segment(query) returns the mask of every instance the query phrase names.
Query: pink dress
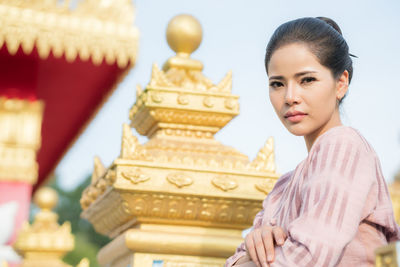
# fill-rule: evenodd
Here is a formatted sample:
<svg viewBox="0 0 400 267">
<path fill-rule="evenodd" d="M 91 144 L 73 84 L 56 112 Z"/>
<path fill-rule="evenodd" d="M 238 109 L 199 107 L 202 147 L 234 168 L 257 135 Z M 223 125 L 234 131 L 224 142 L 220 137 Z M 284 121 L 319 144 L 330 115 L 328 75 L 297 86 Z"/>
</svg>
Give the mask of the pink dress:
<svg viewBox="0 0 400 267">
<path fill-rule="evenodd" d="M 262 225 L 275 223 L 286 231 L 288 237 L 283 246 L 275 246 L 275 259 L 270 267 L 287 266 L 374 266 L 375 260 L 374 249 L 392 241 L 400 239 L 400 230 L 395 221 L 390 197 L 386 183 L 382 174 L 379 160 L 374 150 L 359 132 L 353 128 L 346 126 L 338 126 L 330 129 L 316 139 L 308 155 L 294 170 L 281 176 L 263 203 L 263 209 L 255 217 L 253 227 L 257 228 Z M 237 249 L 236 253 L 227 260 L 225 266 L 229 267 L 234 265 L 238 259 L 246 254 L 243 242 Z"/>
</svg>

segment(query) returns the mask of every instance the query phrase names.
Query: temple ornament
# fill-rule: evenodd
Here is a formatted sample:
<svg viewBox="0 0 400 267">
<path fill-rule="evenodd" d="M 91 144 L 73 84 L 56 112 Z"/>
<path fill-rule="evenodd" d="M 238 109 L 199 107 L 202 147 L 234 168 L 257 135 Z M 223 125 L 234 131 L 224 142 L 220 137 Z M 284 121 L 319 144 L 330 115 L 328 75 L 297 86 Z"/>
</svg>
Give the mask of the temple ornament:
<svg viewBox="0 0 400 267">
<path fill-rule="evenodd" d="M 15 250 L 24 258 L 20 266 L 23 267 L 72 267 L 61 260 L 66 253 L 74 249 L 74 238 L 71 232 L 71 227 L 69 221 L 60 226 L 57 221 L 59 216 L 51 210 L 57 205 L 58 197 L 56 191 L 50 188 L 45 187 L 38 190 L 34 197 L 34 202 L 39 206 L 40 210 L 36 215 L 31 226 L 28 222 L 24 223 L 19 233 L 16 241 L 14 245 Z M 87 259 L 83 259 L 76 267 L 89 267 L 89 263 Z"/>
<path fill-rule="evenodd" d="M 35 184 L 38 176 L 38 165 L 36 159 L 36 155 L 41 143 L 41 128 L 44 105 L 42 102 L 16 99 L 11 99 L 0 97 L 0 181 L 21 182 L 26 182 L 30 184 Z"/>
<path fill-rule="evenodd" d="M 51 51 L 56 58 L 65 55 L 66 60 L 72 62 L 78 57 L 84 61 L 91 59 L 94 64 L 99 64 L 104 60 L 110 65 L 117 62 L 119 67 L 124 68 L 130 63 L 134 63 L 136 58 L 138 38 L 138 31 L 136 27 L 132 27 L 134 16 L 134 8 L 130 0 L 114 0 L 110 1 L 82 0 L 73 11 L 69 5 L 69 1 L 65 0 L 59 5 L 57 0 L 41 1 L 26 1 L 0 0 L 0 48 L 5 44 L 10 54 L 15 54 L 20 46 L 25 54 L 30 54 L 36 45 L 39 56 L 43 59 L 47 58 Z"/>
<path fill-rule="evenodd" d="M 181 15 L 172 19 L 167 29 L 167 41 L 176 54 L 168 60 L 161 69 L 154 63 L 150 82 L 146 87 L 136 86 L 136 101 L 129 112 L 130 126 L 124 123 L 120 154 L 98 179 L 83 191 L 81 202 L 83 211 L 81 216 L 91 222 L 97 231 L 114 239 L 98 253 L 99 264 L 114 266 L 128 265 L 146 267 L 158 260 L 169 266 L 221 266 L 242 240 L 241 231 L 251 226 L 254 217 L 261 208 L 263 200 L 279 177 L 275 167 L 273 139 L 269 139 L 253 161 L 237 149 L 224 145 L 213 136 L 239 113 L 238 96 L 232 94 L 232 73 L 230 72 L 216 85 L 202 74 L 203 63 L 190 57 L 200 44 L 202 32 L 199 22 L 190 15 Z M 142 145 L 130 127 L 135 128 L 138 133 L 146 136 L 150 139 Z"/>
</svg>

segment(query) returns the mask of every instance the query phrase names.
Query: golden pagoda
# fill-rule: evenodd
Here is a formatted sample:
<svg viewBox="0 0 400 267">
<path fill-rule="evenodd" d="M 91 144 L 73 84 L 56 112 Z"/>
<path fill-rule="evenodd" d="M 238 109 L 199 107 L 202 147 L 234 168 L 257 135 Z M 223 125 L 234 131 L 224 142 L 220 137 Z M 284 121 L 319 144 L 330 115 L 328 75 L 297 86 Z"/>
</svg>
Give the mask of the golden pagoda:
<svg viewBox="0 0 400 267">
<path fill-rule="evenodd" d="M 124 124 L 120 156 L 106 169 L 96 157 L 91 185 L 83 192 L 81 200 L 83 211 L 81 216 L 91 222 L 97 231 L 113 239 L 109 244 L 102 248 L 98 255 L 100 265 L 117 266 L 151 267 L 153 263 L 162 262 L 164 266 L 222 266 L 226 258 L 233 254 L 242 239 L 242 230 L 250 227 L 256 214 L 261 208 L 262 201 L 270 191 L 279 176 L 276 172 L 274 156 L 273 139 L 269 139 L 253 161 L 232 147 L 226 146 L 214 139 L 214 135 L 239 113 L 238 96 L 232 94 L 232 76 L 231 71 L 216 85 L 202 74 L 203 64 L 189 56 L 201 45 L 202 29 L 200 23 L 190 15 L 179 15 L 171 20 L 167 29 L 167 42 L 176 55 L 167 60 L 161 70 L 157 65 L 153 66 L 150 83 L 143 89 L 138 85 L 136 101 L 129 113 L 131 125 Z M 149 138 L 148 142 L 140 144 L 130 128 L 135 128 L 138 133 Z"/>
<path fill-rule="evenodd" d="M 39 189 L 35 195 L 34 200 L 41 210 L 36 215 L 32 226 L 27 222 L 24 223 L 19 233 L 14 246 L 17 252 L 24 257 L 21 267 L 71 267 L 65 263 L 61 259 L 66 253 L 74 249 L 74 238 L 71 232 L 70 222 L 66 222 L 60 226 L 57 222 L 58 218 L 57 214 L 51 211 L 57 203 L 58 199 L 56 191 L 50 188 L 44 187 Z M 83 259 L 77 267 L 89 267 L 88 259 Z"/>
</svg>

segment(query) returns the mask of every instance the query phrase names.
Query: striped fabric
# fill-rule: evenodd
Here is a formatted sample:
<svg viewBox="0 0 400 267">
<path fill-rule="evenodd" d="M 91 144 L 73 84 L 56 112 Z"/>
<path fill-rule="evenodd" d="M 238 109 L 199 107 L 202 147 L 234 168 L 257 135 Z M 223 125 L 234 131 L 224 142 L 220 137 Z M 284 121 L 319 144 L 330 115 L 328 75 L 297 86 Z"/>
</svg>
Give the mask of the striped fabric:
<svg viewBox="0 0 400 267">
<path fill-rule="evenodd" d="M 277 182 L 272 190 L 263 203 L 263 209 L 254 220 L 254 228 L 274 222 L 285 230 L 288 236 L 283 246 L 275 246 L 275 261 L 269 266 L 273 267 L 284 266 L 374 266 L 374 250 L 378 247 L 400 238 L 399 228 L 395 221 L 388 189 L 383 176 L 379 160 L 373 149 L 359 132 L 352 127 L 344 126 L 338 126 L 330 129 L 317 138 L 308 155 L 294 170 L 283 175 Z M 238 248 L 235 254 L 227 260 L 225 267 L 234 266 L 238 259 L 246 254 L 243 242 Z"/>
</svg>

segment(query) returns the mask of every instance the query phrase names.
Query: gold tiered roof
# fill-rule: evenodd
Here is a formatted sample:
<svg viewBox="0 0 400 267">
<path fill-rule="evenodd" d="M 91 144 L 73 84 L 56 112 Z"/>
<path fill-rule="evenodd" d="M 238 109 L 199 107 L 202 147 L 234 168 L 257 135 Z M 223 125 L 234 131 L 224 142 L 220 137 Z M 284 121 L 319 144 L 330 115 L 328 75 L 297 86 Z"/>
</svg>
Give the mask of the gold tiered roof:
<svg viewBox="0 0 400 267">
<path fill-rule="evenodd" d="M 222 228 L 231 229 L 236 231 L 250 226 L 256 213 L 260 210 L 262 201 L 272 188 L 278 176 L 275 168 L 273 139 L 269 139 L 252 162 L 246 155 L 214 139 L 214 135 L 239 113 L 238 96 L 231 94 L 232 82 L 231 71 L 219 84 L 214 84 L 202 74 L 203 64 L 199 61 L 191 58 L 190 54 L 199 46 L 202 34 L 200 24 L 190 15 L 181 15 L 174 18 L 168 26 L 167 39 L 170 46 L 177 54 L 165 63 L 162 70 L 154 64 L 151 80 L 144 90 L 138 87 L 136 102 L 130 111 L 131 126 L 139 133 L 150 138 L 146 144 L 140 144 L 128 125 L 124 123 L 120 156 L 106 169 L 97 158 L 91 184 L 84 192 L 81 199 L 83 211 L 82 216 L 91 222 L 97 231 L 113 238 L 118 236 L 134 225 L 179 225 L 191 227 Z M 222 258 L 228 256 L 240 240 L 236 236 L 219 241 L 222 245 L 212 254 Z M 159 252 L 165 249 L 159 246 L 141 245 L 140 240 L 126 236 L 134 250 L 155 249 Z M 148 230 L 143 226 L 137 234 L 145 236 Z M 187 251 L 198 251 L 197 247 L 192 249 L 188 247 Z M 107 248 L 102 255 L 108 254 Z"/>
<path fill-rule="evenodd" d="M 55 57 L 61 57 L 64 53 L 67 61 L 74 61 L 78 55 L 83 61 L 91 58 L 94 64 L 100 64 L 104 58 L 109 65 L 117 62 L 121 68 L 135 61 L 137 49 L 138 29 L 132 25 L 134 18 L 134 10 L 131 0 L 83 0 L 78 2 L 78 6 L 72 10 L 69 5 L 71 1 L 65 0 L 60 3 L 56 0 L 39 1 L 35 0 L 24 1 L 20 0 L 0 0 L 0 49 L 5 43 L 10 54 L 15 54 L 20 46 L 26 54 L 30 54 L 36 45 L 40 58 L 47 58 L 51 50 Z"/>
</svg>

